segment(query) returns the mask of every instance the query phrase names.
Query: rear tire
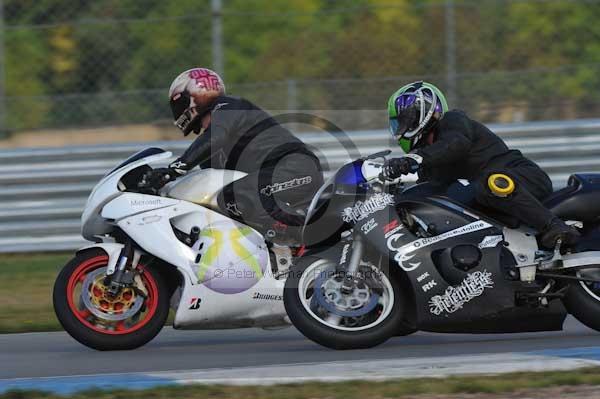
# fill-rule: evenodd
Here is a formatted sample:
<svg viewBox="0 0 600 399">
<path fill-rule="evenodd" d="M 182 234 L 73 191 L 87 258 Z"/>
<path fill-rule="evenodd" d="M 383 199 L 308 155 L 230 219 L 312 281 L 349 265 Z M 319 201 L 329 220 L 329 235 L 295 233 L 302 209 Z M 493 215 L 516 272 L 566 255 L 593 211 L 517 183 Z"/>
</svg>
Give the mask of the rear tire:
<svg viewBox="0 0 600 399">
<path fill-rule="evenodd" d="M 596 291 L 586 283 L 582 282 L 574 282 L 569 285 L 567 293 L 563 299 L 563 303 L 568 312 L 574 316 L 579 321 L 586 326 L 595 330 L 600 331 L 600 290 Z"/>
<path fill-rule="evenodd" d="M 108 265 L 108 257 L 105 252 L 99 249 L 90 249 L 79 253 L 63 267 L 55 282 L 53 294 L 53 302 L 56 315 L 63 328 L 76 340 L 84 345 L 97 350 L 125 350 L 137 348 L 152 340 L 160 331 L 164 325 L 169 311 L 169 290 L 159 271 L 151 267 L 137 266 L 140 271 L 138 284 L 141 283 L 146 291 L 145 297 L 132 290 L 121 295 L 125 298 L 122 302 L 112 303 L 103 297 L 101 280 L 104 275 L 102 269 Z M 120 321 L 119 317 L 125 317 L 130 308 L 132 317 Z M 110 320 L 111 316 L 119 321 Z M 103 313 L 107 318 L 102 318 Z"/>
<path fill-rule="evenodd" d="M 303 290 L 300 286 L 303 273 L 310 268 L 309 273 L 313 271 L 312 267 L 315 263 L 326 261 L 317 257 L 309 256 L 300 259 L 292 268 L 284 288 L 284 303 L 288 316 L 294 325 L 304 336 L 317 343 L 326 347 L 339 350 L 368 348 L 376 346 L 386 341 L 391 337 L 397 335 L 407 335 L 415 331 L 406 327 L 404 316 L 406 303 L 400 289 L 399 280 L 386 275 L 393 290 L 393 302 L 391 306 L 391 310 L 384 319 L 371 327 L 363 330 L 345 331 L 327 325 L 308 312 L 301 298 Z"/>
</svg>

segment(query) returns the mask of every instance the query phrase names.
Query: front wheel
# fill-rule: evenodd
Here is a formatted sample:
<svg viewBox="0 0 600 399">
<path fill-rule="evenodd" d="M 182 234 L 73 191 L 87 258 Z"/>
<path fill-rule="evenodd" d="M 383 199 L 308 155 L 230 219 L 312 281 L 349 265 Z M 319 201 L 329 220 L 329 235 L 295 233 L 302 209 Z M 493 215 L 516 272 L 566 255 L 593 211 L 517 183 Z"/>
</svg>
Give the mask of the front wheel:
<svg viewBox="0 0 600 399">
<path fill-rule="evenodd" d="M 104 283 L 108 262 L 107 253 L 97 249 L 83 251 L 65 265 L 55 281 L 53 296 L 54 309 L 58 319 L 66 331 L 75 339 L 86 346 L 99 350 L 117 350 L 134 349 L 147 343 L 157 335 L 164 325 L 169 311 L 169 301 L 167 285 L 161 275 L 155 269 L 138 265 L 132 286 L 123 288 L 117 296 L 109 295 Z"/>
<path fill-rule="evenodd" d="M 322 258 L 308 256 L 299 260 L 293 267 L 285 284 L 284 295 L 284 303 L 288 316 L 296 328 L 309 339 L 324 346 L 335 349 L 356 349 L 373 347 L 382 343 L 398 333 L 399 326 L 403 325 L 405 306 L 398 282 L 371 265 L 364 265 L 360 267 L 358 275 L 354 278 L 352 289 L 345 291 L 341 288 L 344 280 L 344 274 L 336 270 L 337 264 Z"/>
</svg>

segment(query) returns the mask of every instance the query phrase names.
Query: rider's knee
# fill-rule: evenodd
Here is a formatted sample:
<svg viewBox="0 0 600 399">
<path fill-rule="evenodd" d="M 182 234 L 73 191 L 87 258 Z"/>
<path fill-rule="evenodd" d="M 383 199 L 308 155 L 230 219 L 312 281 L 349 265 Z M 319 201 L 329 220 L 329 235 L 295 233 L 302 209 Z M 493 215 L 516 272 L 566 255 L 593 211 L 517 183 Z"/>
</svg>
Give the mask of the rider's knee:
<svg viewBox="0 0 600 399">
<path fill-rule="evenodd" d="M 474 188 L 476 199 L 481 202 L 485 202 L 486 199 L 501 199 L 510 198 L 517 189 L 518 187 L 518 180 L 509 172 L 502 170 L 492 170 L 485 173 L 475 182 L 475 186 Z"/>
</svg>

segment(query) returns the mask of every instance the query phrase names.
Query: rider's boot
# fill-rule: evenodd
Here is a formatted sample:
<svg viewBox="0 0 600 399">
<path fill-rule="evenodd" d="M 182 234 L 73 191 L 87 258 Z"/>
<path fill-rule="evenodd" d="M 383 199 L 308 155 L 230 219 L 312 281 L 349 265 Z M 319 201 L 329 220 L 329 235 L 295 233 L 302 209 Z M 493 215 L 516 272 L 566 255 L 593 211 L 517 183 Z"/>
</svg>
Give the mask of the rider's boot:
<svg viewBox="0 0 600 399">
<path fill-rule="evenodd" d="M 540 243 L 542 247 L 549 249 L 554 248 L 558 239 L 561 239 L 563 246 L 571 246 L 577 242 L 581 235 L 574 227 L 568 225 L 563 221 L 557 217 L 554 217 L 547 225 L 540 235 Z"/>
</svg>

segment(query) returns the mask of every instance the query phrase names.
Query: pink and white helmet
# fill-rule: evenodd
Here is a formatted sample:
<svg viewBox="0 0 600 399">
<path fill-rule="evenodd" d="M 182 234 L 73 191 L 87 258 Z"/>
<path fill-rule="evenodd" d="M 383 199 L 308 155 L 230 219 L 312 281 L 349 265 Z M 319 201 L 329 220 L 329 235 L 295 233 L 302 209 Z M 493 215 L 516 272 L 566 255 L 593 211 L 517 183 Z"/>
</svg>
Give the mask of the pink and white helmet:
<svg viewBox="0 0 600 399">
<path fill-rule="evenodd" d="M 173 114 L 175 126 L 182 130 L 186 136 L 193 131 L 197 132 L 200 131 L 201 120 L 204 114 L 210 111 L 210 104 L 196 104 L 192 94 L 207 92 L 216 92 L 220 95 L 225 93 L 225 86 L 221 77 L 215 72 L 206 68 L 192 68 L 178 75 L 172 83 L 169 89 L 170 106 Z"/>
</svg>

